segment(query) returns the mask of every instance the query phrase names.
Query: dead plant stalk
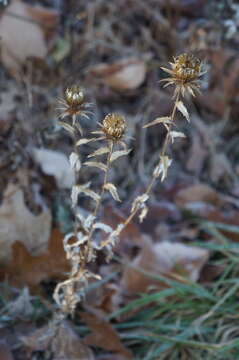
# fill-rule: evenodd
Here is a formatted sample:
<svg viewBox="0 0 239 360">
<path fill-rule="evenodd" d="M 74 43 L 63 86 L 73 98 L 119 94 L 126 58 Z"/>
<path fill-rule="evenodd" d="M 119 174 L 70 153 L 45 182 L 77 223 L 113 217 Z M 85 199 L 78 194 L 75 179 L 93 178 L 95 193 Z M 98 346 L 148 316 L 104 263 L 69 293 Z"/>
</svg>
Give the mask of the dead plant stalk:
<svg viewBox="0 0 239 360">
<path fill-rule="evenodd" d="M 115 201 L 120 201 L 117 187 L 109 181 L 109 172 L 113 162 L 122 156 L 128 155 L 130 151 L 123 140 L 126 128 L 126 123 L 124 117 L 118 114 L 108 114 L 99 125 L 101 129 L 91 132 L 94 137 L 85 138 L 79 119 L 80 115 L 88 118 L 88 110 L 89 104 L 85 102 L 84 92 L 78 85 L 66 89 L 64 98 L 61 102 L 62 118 L 68 117 L 72 120 L 70 124 L 64 120 L 60 123 L 68 133 L 73 137 L 74 149 L 70 156 L 70 163 L 75 172 L 75 184 L 72 189 L 72 206 L 75 216 L 74 231 L 66 235 L 64 239 L 64 247 L 67 257 L 71 262 L 72 268 L 67 280 L 57 285 L 54 294 L 54 298 L 63 312 L 73 314 L 77 304 L 84 297 L 89 278 L 100 279 L 100 275 L 92 273 L 87 267 L 97 256 L 97 252 L 103 250 L 108 253 L 108 259 L 112 257 L 115 244 L 123 229 L 138 215 L 141 223 L 146 216 L 148 211 L 147 203 L 155 183 L 159 177 L 164 181 L 172 161 L 167 154 L 168 145 L 177 138 L 184 138 L 185 134 L 174 130 L 177 109 L 189 122 L 189 114 L 187 108 L 181 100 L 186 93 L 193 96 L 199 91 L 199 85 L 198 78 L 203 74 L 200 61 L 192 55 L 182 54 L 174 59 L 170 69 L 161 68 L 171 75 L 163 81 L 167 81 L 165 86 L 175 85 L 173 110 L 170 116 L 158 117 L 143 127 L 147 128 L 158 124 L 163 124 L 167 132 L 166 136 L 159 154 L 159 160 L 154 169 L 145 192 L 133 200 L 129 216 L 114 229 L 99 220 L 100 216 L 100 209 L 106 190 L 110 193 Z M 93 190 L 90 182 L 83 184 L 78 183 L 81 166 L 96 168 L 104 173 L 102 184 L 98 191 Z M 84 216 L 78 207 L 78 197 L 83 194 L 95 202 L 94 209 L 89 215 Z M 99 146 L 95 152 L 88 154 L 87 159 L 96 158 L 96 160 L 81 162 L 79 147 L 96 142 Z M 103 231 L 108 236 L 102 241 L 102 235 L 98 235 Z M 105 162 L 97 159 L 106 156 Z M 122 146 L 121 150 L 115 150 L 116 146 Z"/>
</svg>

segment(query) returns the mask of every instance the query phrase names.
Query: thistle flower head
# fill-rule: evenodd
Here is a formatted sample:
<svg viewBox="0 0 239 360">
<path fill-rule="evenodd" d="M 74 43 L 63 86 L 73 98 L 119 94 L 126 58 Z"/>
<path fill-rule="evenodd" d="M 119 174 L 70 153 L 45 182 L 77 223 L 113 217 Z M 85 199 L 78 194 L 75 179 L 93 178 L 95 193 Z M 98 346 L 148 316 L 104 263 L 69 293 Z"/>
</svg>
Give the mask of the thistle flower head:
<svg viewBox="0 0 239 360">
<path fill-rule="evenodd" d="M 185 53 L 173 58 L 174 62 L 170 63 L 171 69 L 166 68 L 162 67 L 163 70 L 171 75 L 172 77 L 161 80 L 166 82 L 165 87 L 171 85 L 176 85 L 175 91 L 176 95 L 179 91 L 184 96 L 186 90 L 194 96 L 195 96 L 194 90 L 199 92 L 200 85 L 198 80 L 200 76 L 204 73 L 202 70 L 202 65 L 201 60 L 197 58 L 194 55 Z"/>
<path fill-rule="evenodd" d="M 117 141 L 117 140 L 121 140 L 125 132 L 126 127 L 126 123 L 124 117 L 121 115 L 114 113 L 110 114 L 109 114 L 103 119 L 102 126 L 102 130 L 105 134 L 107 138 Z"/>
</svg>

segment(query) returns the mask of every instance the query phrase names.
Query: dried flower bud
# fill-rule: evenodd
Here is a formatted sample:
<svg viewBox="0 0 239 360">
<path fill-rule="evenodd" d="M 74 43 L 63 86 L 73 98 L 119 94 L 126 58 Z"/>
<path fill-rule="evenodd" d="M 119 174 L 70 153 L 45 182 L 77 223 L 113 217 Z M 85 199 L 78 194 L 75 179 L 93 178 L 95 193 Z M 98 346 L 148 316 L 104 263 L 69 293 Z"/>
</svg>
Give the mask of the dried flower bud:
<svg viewBox="0 0 239 360">
<path fill-rule="evenodd" d="M 74 86 L 66 88 L 64 96 L 65 96 L 65 100 L 68 105 L 72 107 L 77 107 L 83 103 L 84 99 L 84 94 L 82 88 L 76 85 L 74 85 Z"/>
<path fill-rule="evenodd" d="M 126 127 L 126 123 L 124 117 L 118 114 L 113 114 L 108 114 L 104 119 L 102 125 L 102 129 L 104 133 L 105 133 L 107 137 L 113 140 L 119 140 L 123 137 Z"/>
<path fill-rule="evenodd" d="M 66 88 L 63 99 L 59 99 L 59 103 L 60 107 L 57 109 L 61 111 L 60 118 L 63 119 L 68 116 L 72 117 L 72 126 L 76 125 L 76 120 L 77 122 L 77 127 L 81 134 L 83 134 L 83 131 L 80 124 L 79 120 L 77 120 L 77 115 L 84 117 L 88 119 L 89 119 L 88 113 L 89 115 L 91 112 L 87 110 L 91 104 L 85 102 L 85 99 L 83 90 L 80 86 L 76 85 L 73 85 L 73 86 Z M 69 126 L 66 122 L 65 124 L 65 128 L 68 128 Z"/>
</svg>

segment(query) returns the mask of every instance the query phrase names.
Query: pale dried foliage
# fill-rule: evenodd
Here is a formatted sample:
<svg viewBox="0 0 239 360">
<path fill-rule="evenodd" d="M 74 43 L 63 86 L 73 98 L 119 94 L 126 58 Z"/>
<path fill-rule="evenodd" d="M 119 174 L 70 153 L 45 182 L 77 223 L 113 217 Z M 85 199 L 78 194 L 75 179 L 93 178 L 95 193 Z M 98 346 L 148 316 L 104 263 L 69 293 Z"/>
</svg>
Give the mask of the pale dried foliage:
<svg viewBox="0 0 239 360">
<path fill-rule="evenodd" d="M 175 63 L 171 63 L 172 71 L 164 68 L 172 77 L 166 79 L 168 85 L 175 85 L 173 111 L 168 117 L 158 117 L 143 127 L 147 128 L 159 124 L 163 124 L 167 132 L 162 147 L 159 152 L 158 160 L 154 168 L 146 190 L 133 200 L 130 213 L 127 218 L 114 229 L 108 225 L 100 221 L 100 209 L 105 193 L 109 193 L 115 201 L 121 201 L 117 187 L 109 178 L 109 170 L 120 157 L 128 155 L 131 149 L 127 149 L 124 139 L 126 128 L 126 122 L 123 116 L 118 114 L 108 114 L 99 125 L 99 129 L 90 133 L 88 137 L 82 137 L 83 132 L 77 115 L 86 116 L 85 108 L 89 105 L 85 103 L 83 91 L 80 87 L 75 86 L 66 90 L 64 99 L 61 103 L 63 104 L 61 125 L 74 138 L 74 148 L 69 158 L 72 170 L 75 174 L 75 183 L 72 188 L 71 197 L 73 211 L 75 215 L 75 222 L 74 231 L 66 235 L 64 239 L 64 247 L 66 254 L 72 265 L 68 279 L 57 285 L 54 294 L 54 298 L 62 311 L 67 314 L 73 314 L 77 303 L 83 299 L 89 279 L 100 279 L 99 275 L 89 271 L 89 264 L 95 260 L 99 251 L 106 251 L 107 261 L 112 257 L 115 244 L 122 231 L 137 214 L 141 223 L 147 215 L 148 211 L 147 203 L 153 187 L 158 179 L 164 181 L 167 176 L 168 170 L 172 163 L 172 159 L 167 154 L 168 145 L 177 139 L 186 137 L 184 133 L 174 130 L 176 113 L 181 113 L 188 121 L 190 120 L 188 111 L 181 99 L 186 94 L 195 95 L 194 91 L 199 89 L 198 77 L 202 75 L 201 61 L 191 55 L 183 54 L 173 59 Z M 103 172 L 103 182 L 98 190 L 93 189 L 91 182 L 83 184 L 78 183 L 80 169 L 86 170 L 91 167 L 96 168 L 99 172 Z M 93 212 L 86 216 L 79 210 L 78 203 L 80 196 L 87 196 L 93 204 Z M 87 161 L 81 158 L 81 146 L 89 146 L 93 142 L 97 144 L 97 149 L 93 152 L 89 151 L 86 157 Z M 64 119 L 68 114 L 72 120 L 70 124 Z"/>
</svg>

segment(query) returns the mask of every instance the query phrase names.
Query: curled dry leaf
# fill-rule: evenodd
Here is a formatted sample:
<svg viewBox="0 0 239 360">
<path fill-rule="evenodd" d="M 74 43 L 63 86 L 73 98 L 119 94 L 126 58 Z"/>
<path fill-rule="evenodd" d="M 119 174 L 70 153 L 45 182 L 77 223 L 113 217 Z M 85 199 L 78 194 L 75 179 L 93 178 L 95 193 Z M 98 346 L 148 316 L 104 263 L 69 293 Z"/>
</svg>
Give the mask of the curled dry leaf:
<svg viewBox="0 0 239 360">
<path fill-rule="evenodd" d="M 166 126 L 167 129 L 167 125 L 171 123 L 172 121 L 171 122 L 171 117 L 159 117 L 157 118 L 151 122 L 143 126 L 143 128 L 151 127 L 151 126 L 162 123 L 163 124 Z"/>
<path fill-rule="evenodd" d="M 143 194 L 138 196 L 134 199 L 134 200 L 132 204 L 131 211 L 131 213 L 135 211 L 137 209 L 142 208 L 145 203 L 149 199 L 149 195 L 146 193 Z"/>
<path fill-rule="evenodd" d="M 170 135 L 172 142 L 173 143 L 174 143 L 174 139 L 177 138 L 185 138 L 186 136 L 184 133 L 176 131 L 170 131 Z"/>
<path fill-rule="evenodd" d="M 94 224 L 93 227 L 95 229 L 99 229 L 107 233 L 112 233 L 113 231 L 112 227 L 106 224 L 101 222 L 98 222 Z"/>
<path fill-rule="evenodd" d="M 81 162 L 78 154 L 74 152 L 73 151 L 70 155 L 69 159 L 70 163 L 72 169 L 75 169 L 75 171 L 80 171 L 81 167 Z"/>
<path fill-rule="evenodd" d="M 85 195 L 90 197 L 97 202 L 98 202 L 100 197 L 97 193 L 90 189 L 89 190 L 90 182 L 87 183 L 83 185 L 75 185 L 72 187 L 72 191 L 71 196 L 73 206 L 76 206 L 77 204 L 79 194 L 82 193 Z"/>
<path fill-rule="evenodd" d="M 155 177 L 159 177 L 161 174 L 161 181 L 163 182 L 167 176 L 168 169 L 170 166 L 172 162 L 172 158 L 171 160 L 168 156 L 160 156 L 160 160 L 159 164 L 155 167 L 153 174 Z"/>
<path fill-rule="evenodd" d="M 144 206 L 141 210 L 139 215 L 139 219 L 140 223 L 142 223 L 146 217 L 148 213 L 149 208 L 145 205 Z"/>
<path fill-rule="evenodd" d="M 35 148 L 33 151 L 33 156 L 35 160 L 40 166 L 43 172 L 48 175 L 55 177 L 57 184 L 60 188 L 71 188 L 74 182 L 74 172 L 71 167 L 70 163 L 68 159 L 64 154 L 60 152 L 47 149 L 41 149 Z"/>
<path fill-rule="evenodd" d="M 3 202 L 0 208 L 0 245 L 1 249 L 0 256 L 0 262 L 9 262 L 11 258 L 11 247 L 15 241 L 18 241 L 26 246 L 27 249 L 33 254 L 38 254 L 46 250 L 49 238 L 50 237 L 51 221 L 52 220 L 50 211 L 48 210 L 43 211 L 40 215 L 33 215 L 26 206 L 24 200 L 24 195 L 21 189 L 17 185 L 9 184 L 5 192 L 3 198 Z"/>
<path fill-rule="evenodd" d="M 104 185 L 104 189 L 108 190 L 111 194 L 114 200 L 119 201 L 121 201 L 118 194 L 117 189 L 115 185 L 111 183 L 107 183 Z"/>
<path fill-rule="evenodd" d="M 116 90 L 122 91 L 125 90 L 132 90 L 137 88 L 144 82 L 146 74 L 146 66 L 144 61 L 133 57 L 131 58 L 124 59 L 112 64 L 99 64 L 90 70 L 93 75 L 97 77 L 105 84 Z"/>
<path fill-rule="evenodd" d="M 3 63 L 13 74 L 17 76 L 22 66 L 28 58 L 33 57 L 44 59 L 47 54 L 47 45 L 44 32 L 44 25 L 49 26 L 49 24 L 56 24 L 56 20 L 58 16 L 56 12 L 41 8 L 41 9 L 30 6 L 19 0 L 12 0 L 0 20 L 1 48 L 1 58 Z"/>
<path fill-rule="evenodd" d="M 171 243 L 167 241 L 164 241 L 160 243 L 154 244 L 148 239 L 146 239 L 145 244 L 139 255 L 135 259 L 132 263 L 133 266 L 127 266 L 123 274 L 122 283 L 123 289 L 129 293 L 133 293 L 146 292 L 149 287 L 161 288 L 166 287 L 164 283 L 142 273 L 142 270 L 150 273 L 154 275 L 161 274 L 169 278 L 180 280 L 187 278 L 193 281 L 197 281 L 199 277 L 201 269 L 206 263 L 210 254 L 207 250 L 197 247 L 193 247 L 178 243 Z"/>
<path fill-rule="evenodd" d="M 189 114 L 187 109 L 183 103 L 182 101 L 178 101 L 176 104 L 176 105 L 178 109 L 187 120 L 188 122 L 190 121 Z"/>
</svg>

